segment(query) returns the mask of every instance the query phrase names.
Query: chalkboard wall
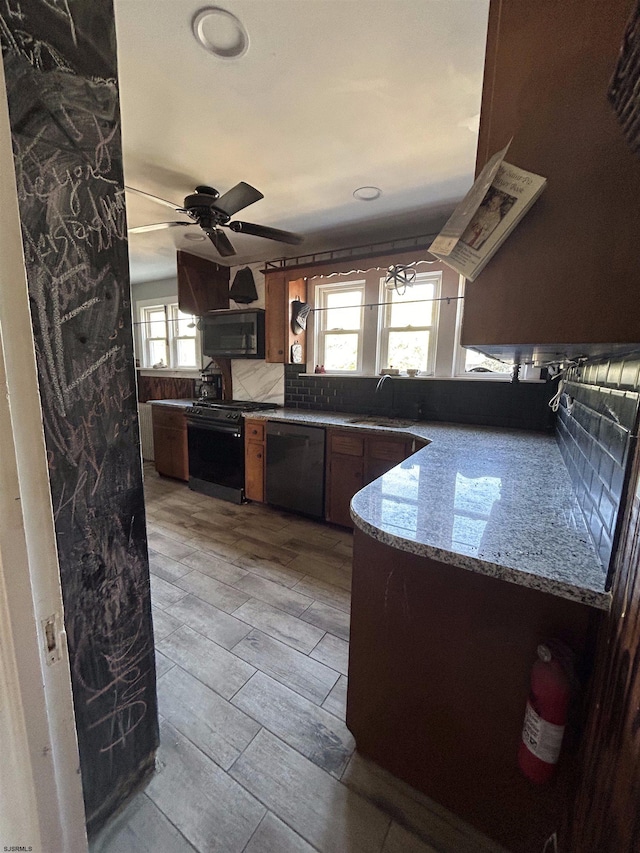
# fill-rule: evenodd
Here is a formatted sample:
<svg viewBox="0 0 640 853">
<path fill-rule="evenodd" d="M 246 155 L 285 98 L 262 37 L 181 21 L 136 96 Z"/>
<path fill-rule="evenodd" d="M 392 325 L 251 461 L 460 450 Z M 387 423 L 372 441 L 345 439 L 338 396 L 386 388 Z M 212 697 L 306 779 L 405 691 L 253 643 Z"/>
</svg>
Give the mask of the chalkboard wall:
<svg viewBox="0 0 640 853">
<path fill-rule="evenodd" d="M 51 2 L 47 0 L 0 0 L 0 27 L 24 249 L 40 387 L 71 669 L 88 830 L 95 830 L 152 768 L 158 737 L 148 564 L 134 373 L 114 21 L 112 0 Z"/>
</svg>

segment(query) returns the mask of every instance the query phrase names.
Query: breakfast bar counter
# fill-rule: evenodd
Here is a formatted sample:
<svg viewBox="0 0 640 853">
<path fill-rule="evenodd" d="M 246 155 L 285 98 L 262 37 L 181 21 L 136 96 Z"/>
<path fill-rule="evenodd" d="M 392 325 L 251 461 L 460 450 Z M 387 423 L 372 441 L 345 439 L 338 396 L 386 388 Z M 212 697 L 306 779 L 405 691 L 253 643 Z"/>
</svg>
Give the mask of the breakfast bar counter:
<svg viewBox="0 0 640 853">
<path fill-rule="evenodd" d="M 347 721 L 360 752 L 481 830 L 512 853 L 539 853 L 548 837 L 559 828 L 568 794 L 585 706 L 576 701 L 554 781 L 537 788 L 520 773 L 516 758 L 537 644 L 553 639 L 563 640 L 574 651 L 578 674 L 586 684 L 595 632 L 609 605 L 605 571 L 591 542 L 554 437 L 547 434 L 508 429 L 406 421 L 380 417 L 283 409 L 263 414 L 263 418 L 347 430 L 412 436 L 422 448 L 359 491 L 351 500 L 354 540 Z"/>
<path fill-rule="evenodd" d="M 427 422 L 332 412 L 280 409 L 251 415 L 255 418 L 333 428 L 408 436 L 428 445 L 356 494 L 350 508 L 355 526 L 377 541 L 404 552 L 428 557 L 441 562 L 607 610 L 611 599 L 605 588 L 606 575 L 593 545 L 555 439 L 546 433 L 488 427 Z"/>
</svg>

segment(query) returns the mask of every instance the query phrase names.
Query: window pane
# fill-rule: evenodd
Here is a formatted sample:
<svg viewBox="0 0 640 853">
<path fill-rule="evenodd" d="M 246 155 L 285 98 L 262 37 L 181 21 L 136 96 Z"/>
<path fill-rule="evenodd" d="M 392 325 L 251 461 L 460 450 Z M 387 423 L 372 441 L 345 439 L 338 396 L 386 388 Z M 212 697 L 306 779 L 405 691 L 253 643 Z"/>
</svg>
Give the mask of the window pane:
<svg viewBox="0 0 640 853">
<path fill-rule="evenodd" d="M 162 360 L 167 365 L 167 354 L 166 341 L 162 340 L 148 340 L 150 357 L 150 366 L 154 365 Z"/>
<path fill-rule="evenodd" d="M 414 300 L 427 299 L 433 299 L 435 295 L 435 283 L 423 283 L 408 287 L 403 295 L 399 295 L 395 290 L 387 291 L 389 295 L 387 301 L 391 301 L 393 305 L 387 306 L 388 318 L 387 325 L 392 327 L 419 326 L 432 326 L 435 302 L 418 303 Z"/>
<path fill-rule="evenodd" d="M 428 369 L 428 359 L 430 335 L 430 331 L 389 331 L 387 366 L 401 369 L 414 368 L 424 372 Z"/>
<path fill-rule="evenodd" d="M 176 339 L 176 352 L 177 362 L 176 367 L 192 367 L 196 366 L 196 347 L 194 339 L 184 338 Z"/>
<path fill-rule="evenodd" d="M 326 371 L 338 370 L 343 371 L 348 370 L 355 371 L 357 368 L 358 344 L 358 334 L 337 334 L 339 335 L 326 334 L 324 338 L 324 365 Z"/>
<path fill-rule="evenodd" d="M 324 328 L 328 330 L 339 329 L 359 329 L 361 325 L 362 306 L 362 290 L 349 290 L 338 292 L 330 292 L 325 294 L 325 306 L 328 310 L 324 311 Z"/>
<path fill-rule="evenodd" d="M 163 309 L 151 309 L 146 312 L 145 320 L 147 321 L 145 332 L 146 336 L 152 338 L 162 338 L 166 336 L 166 330 L 165 313 Z"/>
<path fill-rule="evenodd" d="M 474 350 L 467 349 L 465 355 L 465 372 L 475 372 L 480 373 L 489 372 L 493 372 L 501 374 L 509 374 L 511 371 L 511 365 L 492 358 Z"/>
<path fill-rule="evenodd" d="M 176 318 L 174 326 L 174 334 L 178 337 L 195 337 L 196 329 L 194 318 L 190 314 L 186 314 L 178 310 L 176 313 Z"/>
</svg>

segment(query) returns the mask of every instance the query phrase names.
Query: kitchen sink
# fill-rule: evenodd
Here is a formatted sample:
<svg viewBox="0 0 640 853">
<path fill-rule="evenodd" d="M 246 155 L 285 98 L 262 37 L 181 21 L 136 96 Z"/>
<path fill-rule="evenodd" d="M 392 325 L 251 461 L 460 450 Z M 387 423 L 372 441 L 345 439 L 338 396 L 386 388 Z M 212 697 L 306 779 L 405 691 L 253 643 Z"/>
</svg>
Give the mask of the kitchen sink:
<svg viewBox="0 0 640 853">
<path fill-rule="evenodd" d="M 348 423 L 356 425 L 378 426 L 388 428 L 406 428 L 415 426 L 416 421 L 404 419 L 388 417 L 370 416 L 348 419 Z"/>
</svg>

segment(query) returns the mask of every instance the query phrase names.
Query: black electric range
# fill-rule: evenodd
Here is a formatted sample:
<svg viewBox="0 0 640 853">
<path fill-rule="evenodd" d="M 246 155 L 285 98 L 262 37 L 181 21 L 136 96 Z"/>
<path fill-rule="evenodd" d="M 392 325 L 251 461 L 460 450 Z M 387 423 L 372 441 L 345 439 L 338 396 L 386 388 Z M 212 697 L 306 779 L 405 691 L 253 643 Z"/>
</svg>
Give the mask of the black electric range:
<svg viewBox="0 0 640 853">
<path fill-rule="evenodd" d="M 239 504 L 245 502 L 244 487 L 244 414 L 278 408 L 278 404 L 247 401 L 222 401 L 205 398 L 199 400 L 185 410 L 188 434 L 189 470 L 189 489 Z"/>
</svg>

